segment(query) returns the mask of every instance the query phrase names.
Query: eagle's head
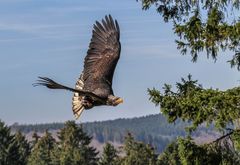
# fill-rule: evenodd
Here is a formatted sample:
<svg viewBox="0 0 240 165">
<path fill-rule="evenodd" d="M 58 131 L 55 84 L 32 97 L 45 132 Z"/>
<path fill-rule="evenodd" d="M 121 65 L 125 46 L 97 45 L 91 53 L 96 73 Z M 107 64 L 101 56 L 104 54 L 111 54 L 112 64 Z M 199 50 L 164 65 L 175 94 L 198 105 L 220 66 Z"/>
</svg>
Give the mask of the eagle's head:
<svg viewBox="0 0 240 165">
<path fill-rule="evenodd" d="M 123 103 L 123 99 L 122 98 L 111 95 L 109 95 L 107 101 L 107 105 L 116 106 L 121 103 Z"/>
</svg>

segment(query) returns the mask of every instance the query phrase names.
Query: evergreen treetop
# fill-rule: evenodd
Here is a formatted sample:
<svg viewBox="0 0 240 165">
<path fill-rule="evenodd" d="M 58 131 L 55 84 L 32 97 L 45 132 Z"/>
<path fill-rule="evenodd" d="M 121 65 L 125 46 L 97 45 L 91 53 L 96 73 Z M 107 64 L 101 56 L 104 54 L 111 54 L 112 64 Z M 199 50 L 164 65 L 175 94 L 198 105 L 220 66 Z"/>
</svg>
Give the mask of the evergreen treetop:
<svg viewBox="0 0 240 165">
<path fill-rule="evenodd" d="M 201 52 L 205 51 L 208 57 L 212 57 L 215 61 L 219 53 L 226 50 L 233 52 L 233 56 L 229 60 L 232 67 L 236 66 L 239 71 L 240 69 L 240 12 L 239 14 L 240 1 L 238 0 L 170 0 L 138 0 L 141 1 L 143 10 L 148 10 L 152 6 L 156 7 L 157 12 L 161 15 L 166 22 L 171 20 L 173 23 L 173 31 L 179 37 L 176 41 L 177 47 L 184 56 L 189 51 L 192 57 L 192 61 L 196 62 L 198 57 Z"/>
</svg>

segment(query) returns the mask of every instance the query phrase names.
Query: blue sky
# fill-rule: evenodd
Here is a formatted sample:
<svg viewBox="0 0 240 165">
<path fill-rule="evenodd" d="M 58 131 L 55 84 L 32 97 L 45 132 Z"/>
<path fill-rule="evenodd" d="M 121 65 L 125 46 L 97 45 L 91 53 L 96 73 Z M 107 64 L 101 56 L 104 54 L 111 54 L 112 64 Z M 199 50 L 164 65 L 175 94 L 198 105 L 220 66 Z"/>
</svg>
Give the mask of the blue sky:
<svg viewBox="0 0 240 165">
<path fill-rule="evenodd" d="M 155 87 L 159 89 L 166 83 L 172 84 L 191 73 L 205 87 L 210 87 L 222 89 L 230 88 L 239 85 L 239 74 L 235 69 L 231 69 L 226 61 L 231 58 L 232 53 L 220 53 L 219 60 L 215 63 L 212 59 L 207 59 L 205 53 L 202 54 L 197 63 L 192 64 L 190 56 L 181 56 L 174 42 L 176 38 L 173 33 L 171 24 L 165 24 L 155 10 L 141 11 L 141 4 L 133 0 L 112 1 L 108 0 L 97 1 L 97 0 L 82 1 L 70 0 L 0 0 L 0 73 L 1 77 L 0 86 L 0 118 L 7 123 L 11 124 L 15 122 L 24 123 L 32 123 L 59 122 L 74 119 L 71 109 L 71 105 L 72 93 L 65 91 L 56 91 L 47 89 L 42 87 L 34 88 L 32 85 L 39 76 L 46 76 L 64 84 L 74 87 L 75 83 L 83 68 L 83 60 L 85 56 L 91 36 L 92 27 L 94 22 L 103 18 L 106 14 L 110 14 L 119 22 L 121 33 L 122 53 L 114 77 L 114 82 L 113 87 L 116 95 L 121 96 L 125 102 L 117 107 L 106 107 L 108 106 L 96 107 L 83 113 L 80 122 L 140 116 L 151 114 L 159 113 L 159 108 L 148 101 L 147 88 Z"/>
</svg>

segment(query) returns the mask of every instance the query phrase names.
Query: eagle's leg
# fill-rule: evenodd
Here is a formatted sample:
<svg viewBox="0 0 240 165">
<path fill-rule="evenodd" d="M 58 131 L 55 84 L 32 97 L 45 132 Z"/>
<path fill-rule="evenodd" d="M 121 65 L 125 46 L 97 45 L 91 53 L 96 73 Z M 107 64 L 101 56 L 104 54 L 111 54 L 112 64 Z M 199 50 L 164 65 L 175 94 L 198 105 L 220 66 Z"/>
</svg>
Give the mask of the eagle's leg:
<svg viewBox="0 0 240 165">
<path fill-rule="evenodd" d="M 109 95 L 106 103 L 108 103 L 106 104 L 112 106 L 116 106 L 124 101 L 123 100 L 123 99 L 119 97 L 113 95 Z"/>
</svg>

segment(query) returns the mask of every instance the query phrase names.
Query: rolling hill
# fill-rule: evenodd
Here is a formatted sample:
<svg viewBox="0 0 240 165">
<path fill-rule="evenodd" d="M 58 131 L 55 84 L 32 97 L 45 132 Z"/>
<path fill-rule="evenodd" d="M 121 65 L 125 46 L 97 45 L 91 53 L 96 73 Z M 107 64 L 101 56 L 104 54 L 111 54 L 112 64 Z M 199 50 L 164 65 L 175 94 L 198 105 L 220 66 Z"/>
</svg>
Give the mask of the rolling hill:
<svg viewBox="0 0 240 165">
<path fill-rule="evenodd" d="M 80 124 L 83 128 L 89 135 L 93 137 L 94 143 L 100 145 L 106 142 L 110 142 L 119 145 L 123 143 L 125 135 L 130 132 L 137 140 L 150 144 L 156 148 L 158 152 L 162 152 L 167 145 L 168 144 L 179 136 L 186 136 L 185 128 L 189 125 L 187 122 L 183 122 L 178 120 L 173 124 L 169 124 L 163 115 L 158 114 L 156 115 L 151 115 L 142 117 L 125 119 L 120 119 L 103 121 L 89 122 Z M 63 128 L 64 123 L 47 123 L 45 124 L 35 124 L 23 125 L 15 124 L 11 126 L 11 131 L 20 131 L 29 137 L 34 131 L 41 135 L 45 130 L 51 131 L 52 135 L 57 138 L 57 133 L 59 129 Z M 216 136 L 216 134 L 213 130 L 213 128 L 206 128 L 202 125 L 193 135 L 198 141 L 202 142 L 209 141 L 211 138 Z"/>
</svg>

